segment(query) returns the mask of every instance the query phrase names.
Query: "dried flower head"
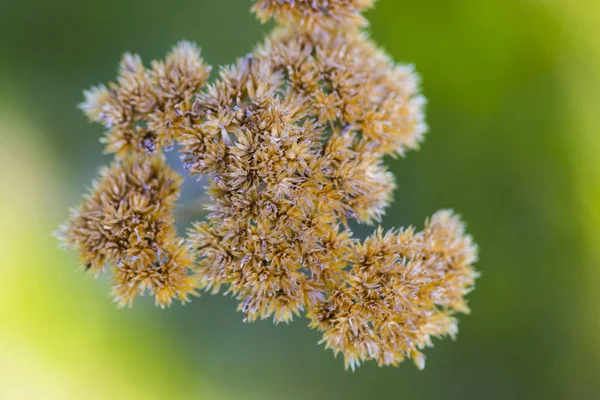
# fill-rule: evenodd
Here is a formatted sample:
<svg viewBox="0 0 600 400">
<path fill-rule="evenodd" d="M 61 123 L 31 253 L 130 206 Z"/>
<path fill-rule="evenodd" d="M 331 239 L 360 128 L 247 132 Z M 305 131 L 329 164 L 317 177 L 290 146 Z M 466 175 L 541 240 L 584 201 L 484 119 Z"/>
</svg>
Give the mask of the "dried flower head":
<svg viewBox="0 0 600 400">
<path fill-rule="evenodd" d="M 188 294 L 194 293 L 193 278 L 194 260 L 189 248 L 177 236 L 174 225 L 174 203 L 179 196 L 181 178 L 166 165 L 162 156 L 133 156 L 124 160 L 115 161 L 111 166 L 101 170 L 100 177 L 81 206 L 73 210 L 71 218 L 59 231 L 60 238 L 68 245 L 74 247 L 79 251 L 82 262 L 91 273 L 97 276 L 108 268 L 115 273 L 115 298 L 122 305 L 131 303 L 137 294 L 142 294 L 146 289 L 156 296 L 157 305 L 169 305 L 172 297 L 176 296 L 185 301 Z M 150 279 L 145 275 L 149 268 L 156 272 Z"/>
<path fill-rule="evenodd" d="M 258 0 L 252 9 L 258 16 L 263 23 L 274 17 L 280 23 L 289 23 L 309 29 L 313 29 L 317 27 L 344 29 L 345 28 L 367 25 L 367 21 L 361 14 L 362 11 L 373 6 L 376 0 Z"/>
<path fill-rule="evenodd" d="M 360 31 L 336 32 L 317 30 L 310 32 L 300 32 L 292 28 L 283 28 L 275 31 L 258 50 L 259 57 L 267 61 L 274 72 L 283 75 L 291 93 L 298 93 L 309 105 L 308 113 L 321 123 L 330 125 L 339 124 L 359 133 L 364 138 L 369 152 L 404 155 L 407 150 L 416 149 L 426 130 L 423 110 L 426 100 L 419 92 L 419 79 L 411 65 L 397 65 Z"/>
<path fill-rule="evenodd" d="M 124 55 L 116 82 L 89 90 L 82 108 L 90 119 L 105 124 L 107 151 L 115 153 L 115 162 L 102 171 L 100 180 L 60 232 L 61 239 L 78 250 L 83 262 L 95 275 L 109 267 L 113 275 L 113 293 L 120 304 L 131 304 L 137 294 L 152 293 L 158 305 L 170 305 L 174 297 L 184 301 L 199 288 L 217 293 L 222 289 L 236 297 L 247 322 L 271 317 L 277 324 L 306 313 L 312 328 L 321 330 L 326 347 L 344 356 L 346 367 L 353 368 L 372 359 L 380 365 L 395 365 L 410 357 L 422 369 L 425 359 L 420 350 L 431 345 L 431 337 L 457 334 L 455 313 L 468 311 L 464 296 L 474 287 L 476 248 L 459 218 L 449 211 L 438 211 L 418 234 L 413 228 L 384 232 L 381 228 L 364 241 L 351 237 L 350 220 L 371 225 L 381 221 L 395 188 L 394 178 L 383 162 L 385 155 L 404 156 L 407 151 L 417 149 L 426 130 L 423 110 L 425 103 L 412 66 L 397 65 L 360 30 L 363 20 L 359 12 L 375 3 L 371 0 L 309 1 L 259 0 L 253 7 L 261 18 L 290 22 L 276 28 L 253 52 L 221 70 L 218 78 L 204 89 L 210 71 L 194 45 L 183 41 L 162 61 L 154 61 L 147 70 L 137 55 Z M 166 165 L 162 152 L 178 141 L 184 168 L 193 176 L 208 176 L 209 217 L 193 224 L 186 239 L 176 236 L 174 206 L 182 179 Z"/>
<path fill-rule="evenodd" d="M 85 101 L 80 106 L 91 121 L 102 123 L 109 130 L 103 141 L 107 146 L 106 151 L 124 159 L 131 153 L 155 154 L 160 148 L 169 148 L 189 123 L 189 115 L 192 105 L 192 96 L 202 88 L 208 79 L 211 68 L 204 63 L 196 46 L 189 42 L 180 42 L 173 48 L 164 61 L 153 61 L 150 69 L 145 68 L 139 56 L 127 53 L 123 57 L 119 67 L 119 74 L 116 82 L 111 82 L 108 87 L 101 85 L 85 92 Z"/>
<path fill-rule="evenodd" d="M 452 316 L 457 312 L 469 312 L 463 297 L 471 290 L 477 275 L 470 266 L 476 259 L 476 249 L 470 236 L 464 234 L 464 229 L 460 220 L 449 211 L 439 211 L 427 222 L 424 231 L 417 233 L 412 229 L 391 231 L 384 235 L 381 228 L 363 243 L 357 243 L 350 247 L 345 255 L 349 267 L 343 279 L 338 281 L 328 292 L 325 300 L 318 303 L 309 313 L 311 325 L 324 333 L 323 342 L 336 353 L 342 353 L 347 367 L 354 368 L 364 361 L 375 360 L 381 365 L 396 365 L 405 358 L 411 358 L 421 370 L 424 366 L 425 357 L 419 350 L 431 345 L 431 338 L 445 335 L 454 336 L 457 332 L 456 319 Z"/>
</svg>

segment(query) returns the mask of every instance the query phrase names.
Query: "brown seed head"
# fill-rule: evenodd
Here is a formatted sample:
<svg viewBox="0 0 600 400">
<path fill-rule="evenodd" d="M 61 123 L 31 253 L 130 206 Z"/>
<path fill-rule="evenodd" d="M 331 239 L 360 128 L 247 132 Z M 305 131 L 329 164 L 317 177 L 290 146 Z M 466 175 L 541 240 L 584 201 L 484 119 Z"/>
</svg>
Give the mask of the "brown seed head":
<svg viewBox="0 0 600 400">
<path fill-rule="evenodd" d="M 395 365 L 410 357 L 421 369 L 424 365 L 423 347 L 430 346 L 432 337 L 457 334 L 456 313 L 469 311 L 464 297 L 472 288 L 477 274 L 472 266 L 477 257 L 476 248 L 457 216 L 446 210 L 435 214 L 420 233 L 411 228 L 383 233 L 382 227 L 363 242 L 352 237 L 349 222 L 372 224 L 381 221 L 395 188 L 394 178 L 382 161 L 385 155 L 402 156 L 419 146 L 425 133 L 424 112 L 425 98 L 419 93 L 419 81 L 411 66 L 397 65 L 358 28 L 366 23 L 359 13 L 374 4 L 374 0 L 258 0 L 252 9 L 264 20 L 274 17 L 281 24 L 252 53 L 221 69 L 218 79 L 201 91 L 211 73 L 194 45 L 181 41 L 163 61 L 154 61 L 148 70 L 137 55 L 124 54 L 116 82 L 90 89 L 81 107 L 90 119 L 101 123 L 109 130 L 104 141 L 117 160 L 103 171 L 89 195 L 59 232 L 64 242 L 78 250 L 83 262 L 96 275 L 108 268 L 113 274 L 113 294 L 120 305 L 130 305 L 138 294 L 151 293 L 159 306 L 169 306 L 175 298 L 184 302 L 200 288 L 216 293 L 222 289 L 236 297 L 247 321 L 270 318 L 279 324 L 306 312 L 312 327 L 322 332 L 325 346 L 344 356 L 346 367 L 353 369 L 365 361 L 374 360 L 380 365 Z M 162 151 L 177 141 L 184 167 L 191 175 L 208 177 L 208 218 L 193 224 L 186 239 L 178 239 L 174 226 L 174 204 L 180 193 L 181 178 L 165 164 Z"/>
<path fill-rule="evenodd" d="M 307 29 L 321 28 L 334 29 L 348 29 L 365 26 L 367 25 L 367 21 L 361 14 L 362 11 L 373 6 L 376 0 L 257 0 L 252 9 L 263 23 L 272 18 L 283 24 L 292 24 Z"/>
<path fill-rule="evenodd" d="M 168 263 L 170 271 L 176 269 L 178 274 L 186 274 L 194 268 L 192 256 L 185 253 L 190 251 L 179 243 L 174 226 L 174 203 L 179 196 L 181 178 L 166 165 L 162 156 L 136 156 L 120 161 L 115 161 L 112 165 L 101 170 L 100 177 L 84 201 L 78 208 L 73 210 L 71 218 L 58 232 L 64 243 L 77 249 L 83 264 L 93 274 L 97 276 L 107 268 L 120 277 L 123 269 L 127 268 L 132 282 L 139 278 L 133 271 L 139 271 Z M 115 290 L 120 304 L 131 303 L 135 294 L 142 293 L 144 288 L 152 289 L 151 285 L 140 287 L 130 284 L 126 296 L 121 295 L 123 289 Z M 179 296 L 190 292 L 188 287 L 172 280 L 170 289 Z M 162 305 L 171 303 L 167 296 L 159 296 L 160 291 L 152 290 L 157 296 L 157 303 Z"/>
<path fill-rule="evenodd" d="M 431 344 L 431 337 L 449 336 L 454 337 L 457 332 L 457 324 L 454 314 L 458 312 L 469 312 L 464 297 L 472 288 L 477 274 L 470 265 L 476 261 L 476 249 L 470 236 L 464 234 L 464 228 L 460 220 L 449 211 L 439 211 L 427 222 L 424 231 L 417 233 L 412 229 L 388 232 L 385 236 L 380 229 L 363 243 L 352 246 L 345 255 L 349 266 L 344 279 L 328 291 L 326 298 L 309 311 L 311 326 L 323 332 L 323 342 L 336 353 L 342 353 L 347 367 L 353 368 L 368 360 L 376 360 L 379 365 L 396 365 L 406 358 L 411 358 L 420 369 L 424 368 L 425 356 L 419 351 Z"/>
<path fill-rule="evenodd" d="M 100 85 L 85 92 L 85 101 L 80 106 L 91 121 L 101 123 L 109 130 L 103 141 L 107 145 L 106 150 L 120 158 L 125 158 L 131 153 L 155 154 L 161 148 L 170 147 L 182 131 L 188 128 L 193 95 L 202 88 L 208 79 L 211 68 L 204 63 L 196 46 L 189 42 L 179 42 L 167 56 L 165 61 L 152 61 L 152 69 L 146 69 L 139 56 L 127 53 L 123 56 L 119 69 L 119 75 L 116 82 L 111 82 L 108 87 Z"/>
</svg>

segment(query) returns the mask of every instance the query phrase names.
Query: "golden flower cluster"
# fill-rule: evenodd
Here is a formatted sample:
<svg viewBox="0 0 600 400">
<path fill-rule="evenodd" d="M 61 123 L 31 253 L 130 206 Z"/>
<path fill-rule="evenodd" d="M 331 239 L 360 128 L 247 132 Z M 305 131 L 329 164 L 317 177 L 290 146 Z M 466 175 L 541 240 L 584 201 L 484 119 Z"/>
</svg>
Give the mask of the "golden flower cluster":
<svg viewBox="0 0 600 400">
<path fill-rule="evenodd" d="M 261 21 L 264 22 L 274 17 L 279 23 L 287 23 L 292 22 L 298 27 L 310 29 L 317 27 L 322 27 L 338 29 L 350 26 L 350 27 L 358 25 L 363 26 L 367 25 L 367 21 L 361 14 L 362 11 L 373 6 L 375 0 L 258 0 L 253 7 L 253 11 L 257 14 Z"/>
<path fill-rule="evenodd" d="M 452 316 L 457 312 L 469 312 L 464 295 L 470 291 L 477 275 L 470 265 L 476 261 L 476 247 L 469 236 L 465 235 L 462 223 L 450 211 L 444 210 L 437 213 L 426 223 L 424 231 L 417 233 L 412 229 L 388 232 L 385 236 L 380 228 L 362 243 L 356 243 L 348 249 L 346 256 L 348 267 L 344 272 L 344 277 L 331 287 L 326 298 L 309 311 L 310 324 L 324 333 L 323 342 L 336 353 L 343 353 L 346 366 L 353 369 L 363 361 L 373 359 L 380 365 L 396 365 L 409 356 L 420 369 L 424 367 L 425 357 L 419 350 L 431 345 L 431 338 L 447 335 L 454 337 L 458 330 L 456 319 Z"/>
<path fill-rule="evenodd" d="M 165 61 L 153 61 L 151 69 L 146 69 L 137 55 L 125 54 L 121 62 L 117 82 L 99 86 L 85 92 L 85 102 L 80 106 L 91 121 L 102 123 L 109 130 L 102 141 L 107 144 L 106 151 L 116 155 L 112 165 L 101 170 L 100 177 L 82 204 L 72 211 L 71 218 L 58 230 L 58 235 L 66 245 L 77 248 L 85 268 L 98 277 L 107 268 L 113 273 L 113 296 L 120 305 L 131 305 L 137 295 L 149 292 L 160 306 L 171 305 L 173 297 L 185 302 L 196 291 L 200 284 L 194 252 L 184 240 L 178 237 L 174 226 L 175 216 L 175 202 L 179 197 L 182 178 L 166 164 L 162 149 L 171 146 L 188 123 L 194 95 L 205 84 L 211 69 L 204 64 L 196 47 L 189 42 L 180 42 L 168 55 Z"/>
<path fill-rule="evenodd" d="M 290 322 L 295 315 L 306 314 L 312 327 L 322 332 L 325 346 L 343 354 L 346 366 L 353 369 L 364 361 L 374 360 L 380 365 L 395 365 L 409 357 L 421 368 L 425 365 L 421 350 L 431 344 L 431 337 L 457 334 L 455 313 L 468 311 L 464 297 L 474 285 L 476 248 L 457 216 L 448 211 L 437 212 L 418 233 L 412 228 L 384 233 L 381 228 L 363 242 L 352 237 L 349 220 L 370 225 L 380 221 L 393 196 L 394 178 L 383 163 L 384 155 L 398 156 L 418 147 L 426 129 L 423 113 L 424 102 L 412 66 L 398 66 L 359 29 L 365 24 L 360 11 L 372 5 L 374 0 L 257 0 L 254 9 L 261 19 L 284 21 L 251 54 L 222 69 L 217 80 L 203 89 L 210 72 L 195 46 L 183 41 L 163 61 L 154 61 L 147 70 L 138 56 L 124 55 L 117 82 L 88 91 L 82 108 L 91 120 L 103 123 L 109 131 L 103 141 L 115 156 L 113 165 L 103 170 L 92 191 L 60 231 L 61 239 L 78 250 L 84 265 L 97 274 L 109 267 L 113 275 L 113 293 L 120 304 L 130 304 L 137 294 L 154 293 L 158 305 L 170 305 L 173 297 L 185 301 L 198 289 L 229 293 L 237 298 L 247 321 L 270 318 L 277 322 Z M 208 176 L 209 214 L 206 220 L 194 223 L 185 240 L 178 237 L 173 226 L 175 205 L 182 179 L 166 165 L 162 151 L 171 147 L 177 141 L 184 167 L 193 176 Z"/>
</svg>

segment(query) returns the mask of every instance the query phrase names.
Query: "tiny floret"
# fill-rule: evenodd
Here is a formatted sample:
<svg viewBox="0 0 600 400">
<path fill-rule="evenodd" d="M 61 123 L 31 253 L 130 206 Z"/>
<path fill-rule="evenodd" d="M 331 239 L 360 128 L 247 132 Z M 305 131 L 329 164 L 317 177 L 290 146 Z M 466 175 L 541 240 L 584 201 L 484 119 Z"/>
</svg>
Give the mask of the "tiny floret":
<svg viewBox="0 0 600 400">
<path fill-rule="evenodd" d="M 384 232 L 380 225 L 397 185 L 383 158 L 399 157 L 419 148 L 427 130 L 424 116 L 426 103 L 413 65 L 398 65 L 361 30 L 367 24 L 361 12 L 374 5 L 374 0 L 256 0 L 252 9 L 263 22 L 274 17 L 278 25 L 252 52 L 223 68 L 209 84 L 210 67 L 205 64 L 196 45 L 180 41 L 165 57 L 146 66 L 138 55 L 126 53 L 121 60 L 116 81 L 87 90 L 80 108 L 90 120 L 104 125 L 106 150 L 115 156 L 111 164 L 103 168 L 91 189 L 57 233 L 62 242 L 77 251 L 83 268 L 96 277 L 106 271 L 112 277 L 112 296 L 120 306 L 132 305 L 136 296 L 151 295 L 159 307 L 170 306 L 175 299 L 183 303 L 201 291 L 224 292 L 236 298 L 245 322 L 267 319 L 286 324 L 300 316 L 308 317 L 310 327 L 321 332 L 324 346 L 343 357 L 346 368 L 353 369 L 370 360 L 381 366 L 395 366 L 409 358 L 422 370 L 425 365 L 424 349 L 431 346 L 433 338 L 457 335 L 457 314 L 470 312 L 465 296 L 475 287 L 477 247 L 454 212 L 442 209 L 425 222 L 422 232 L 411 227 Z M 188 176 L 206 180 L 206 219 L 192 222 L 185 237 L 179 236 L 174 224 L 183 179 L 167 163 L 164 152 L 176 145 Z M 352 235 L 351 222 L 372 226 L 375 233 L 363 240 Z"/>
</svg>

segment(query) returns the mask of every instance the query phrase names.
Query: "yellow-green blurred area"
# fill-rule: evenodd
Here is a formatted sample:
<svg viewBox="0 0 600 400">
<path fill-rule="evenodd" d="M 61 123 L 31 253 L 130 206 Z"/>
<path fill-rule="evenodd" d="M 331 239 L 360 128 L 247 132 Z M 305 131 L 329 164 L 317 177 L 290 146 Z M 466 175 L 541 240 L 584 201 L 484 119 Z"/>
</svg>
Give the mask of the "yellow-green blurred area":
<svg viewBox="0 0 600 400">
<path fill-rule="evenodd" d="M 145 1 L 0 0 L 0 399 L 295 399 L 600 399 L 600 0 L 381 0 L 369 15 L 372 37 L 400 62 L 414 63 L 423 78 L 430 130 L 422 149 L 397 160 L 387 160 L 399 183 L 394 205 L 387 211 L 384 227 L 418 225 L 439 208 L 453 208 L 463 216 L 481 249 L 477 290 L 468 296 L 473 314 L 461 317 L 457 341 L 443 340 L 426 350 L 427 366 L 421 373 L 409 362 L 383 370 L 370 362 L 353 373 L 344 371 L 342 360 L 318 345 L 319 333 L 309 330 L 301 317 L 288 326 L 275 326 L 269 321 L 245 325 L 231 297 L 203 295 L 188 305 L 156 310 L 150 298 L 141 298 L 132 309 L 118 310 L 110 298 L 106 279 L 94 280 L 81 273 L 74 253 L 60 249 L 50 233 L 68 216 L 68 208 L 77 203 L 99 167 L 108 160 L 99 141 L 103 127 L 87 123 L 76 106 L 82 99 L 82 89 L 113 78 L 122 51 L 139 52 L 145 60 L 161 57 L 178 39 L 197 41 L 209 64 L 227 64 L 250 51 L 270 27 L 260 25 L 249 12 L 248 0 L 217 0 Z M 361 227 L 355 234 L 365 236 L 369 230 Z M 191 178 L 186 185 L 199 185 Z"/>
</svg>

